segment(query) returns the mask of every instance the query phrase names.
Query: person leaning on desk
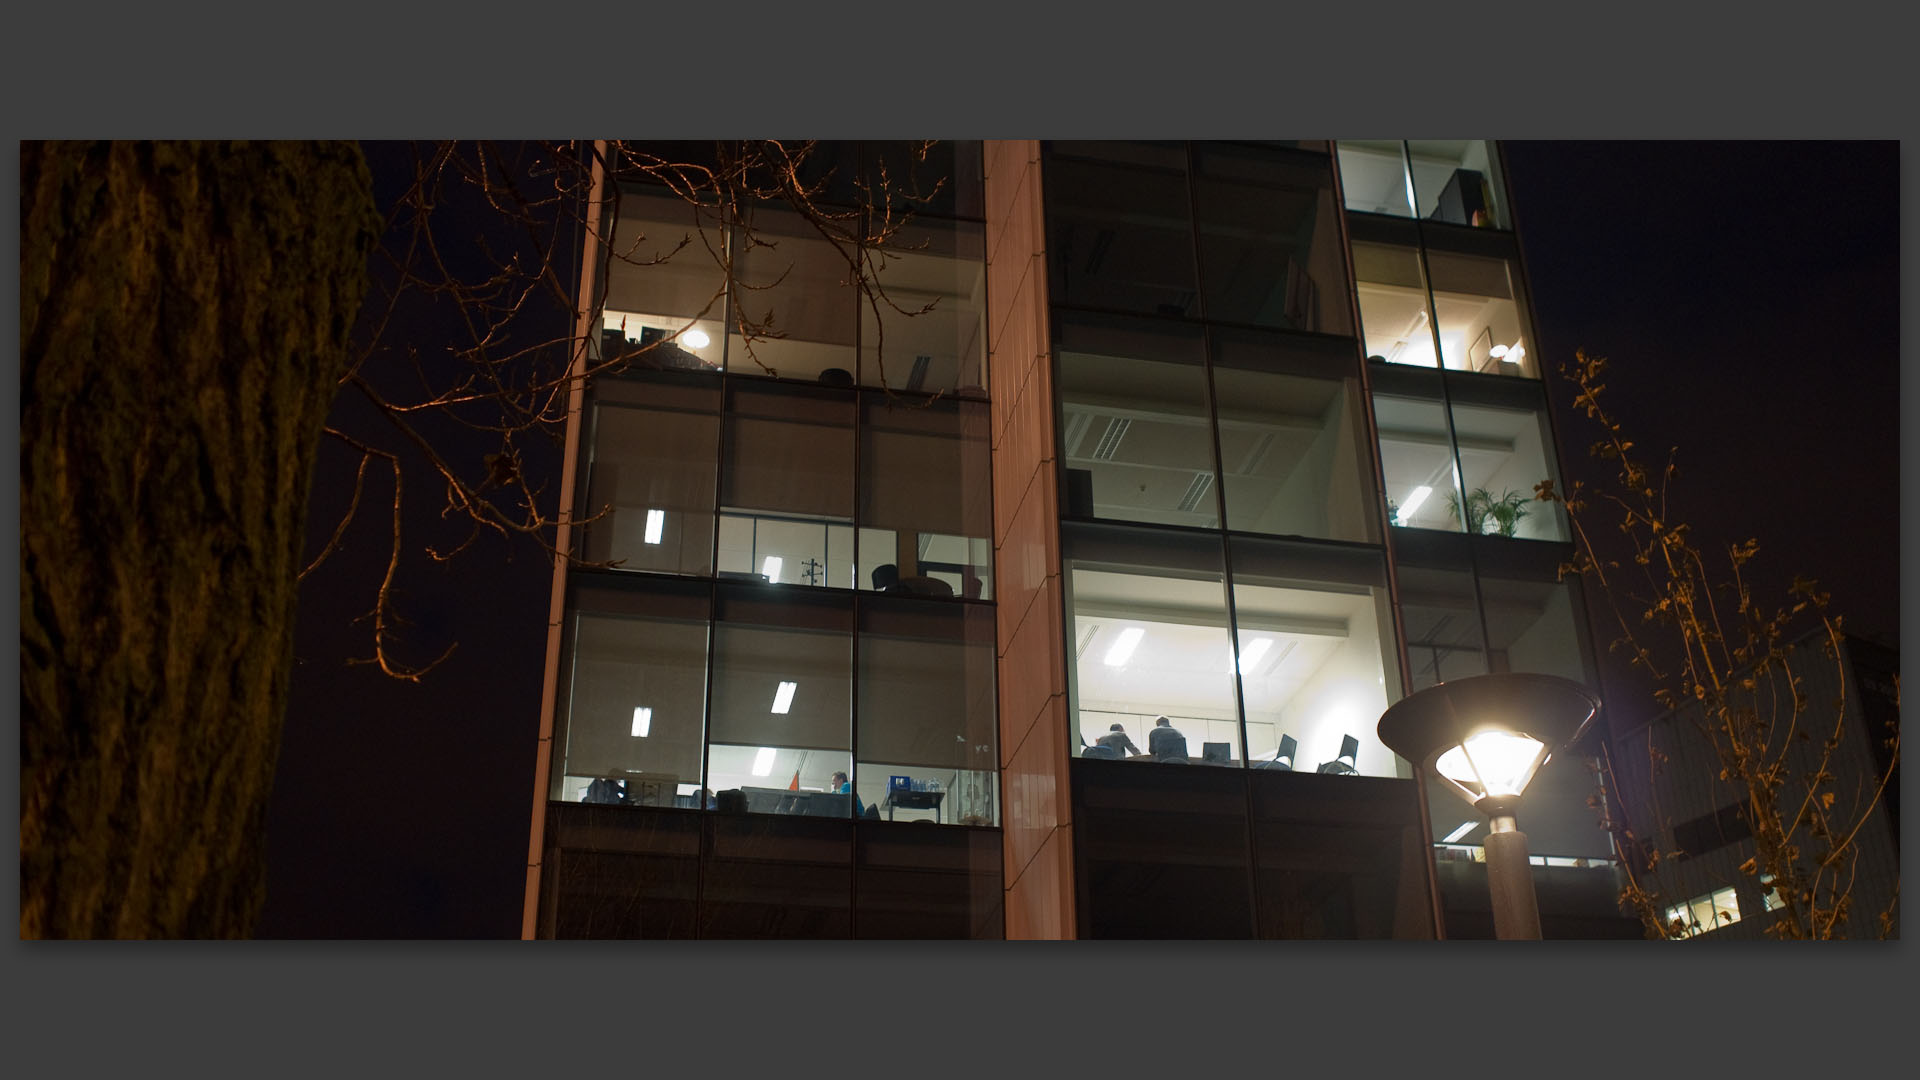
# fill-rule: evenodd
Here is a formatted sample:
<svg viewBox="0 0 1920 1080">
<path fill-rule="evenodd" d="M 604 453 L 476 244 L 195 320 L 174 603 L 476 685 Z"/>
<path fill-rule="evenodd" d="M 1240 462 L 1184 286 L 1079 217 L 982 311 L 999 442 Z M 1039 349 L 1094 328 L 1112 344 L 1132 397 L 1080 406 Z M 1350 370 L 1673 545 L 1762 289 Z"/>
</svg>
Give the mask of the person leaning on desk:
<svg viewBox="0 0 1920 1080">
<path fill-rule="evenodd" d="M 1123 756 L 1139 756 L 1143 753 L 1131 740 L 1121 723 L 1113 723 L 1108 734 L 1101 736 L 1095 741 L 1097 745 L 1108 747 Z"/>
</svg>

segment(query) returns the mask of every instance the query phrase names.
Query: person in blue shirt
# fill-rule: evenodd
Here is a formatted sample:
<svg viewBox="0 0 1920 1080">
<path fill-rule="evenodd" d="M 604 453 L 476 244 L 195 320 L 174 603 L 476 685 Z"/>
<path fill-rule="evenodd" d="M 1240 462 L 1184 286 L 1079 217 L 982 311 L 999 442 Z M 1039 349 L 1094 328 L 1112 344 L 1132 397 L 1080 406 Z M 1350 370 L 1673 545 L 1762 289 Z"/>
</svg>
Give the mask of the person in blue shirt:
<svg viewBox="0 0 1920 1080">
<path fill-rule="evenodd" d="M 847 774 L 842 771 L 835 771 L 832 775 L 829 786 L 829 791 L 836 793 L 852 794 L 852 801 L 855 817 L 864 816 L 864 807 L 857 794 L 853 793 Z"/>
</svg>

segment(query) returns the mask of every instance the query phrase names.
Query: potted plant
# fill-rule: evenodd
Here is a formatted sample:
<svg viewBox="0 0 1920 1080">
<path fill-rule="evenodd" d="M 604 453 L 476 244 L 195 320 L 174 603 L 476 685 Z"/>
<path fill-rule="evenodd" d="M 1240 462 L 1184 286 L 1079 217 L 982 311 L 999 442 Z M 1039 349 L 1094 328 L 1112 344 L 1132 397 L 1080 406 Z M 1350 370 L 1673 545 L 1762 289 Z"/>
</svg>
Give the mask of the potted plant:
<svg viewBox="0 0 1920 1080">
<path fill-rule="evenodd" d="M 1475 534 L 1495 534 L 1510 538 L 1514 536 L 1519 523 L 1529 514 L 1530 495 L 1506 490 L 1496 497 L 1486 487 L 1479 487 L 1466 494 L 1464 515 L 1458 493 L 1449 492 L 1445 499 L 1455 522 L 1464 521 L 1467 532 Z"/>
</svg>

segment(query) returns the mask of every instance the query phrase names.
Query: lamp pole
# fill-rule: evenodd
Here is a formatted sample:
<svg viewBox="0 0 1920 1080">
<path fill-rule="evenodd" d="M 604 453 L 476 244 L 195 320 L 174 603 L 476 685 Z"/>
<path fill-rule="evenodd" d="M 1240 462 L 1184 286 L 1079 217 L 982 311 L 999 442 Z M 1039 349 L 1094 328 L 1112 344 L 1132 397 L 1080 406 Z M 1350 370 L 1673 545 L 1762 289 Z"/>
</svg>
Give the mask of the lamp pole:
<svg viewBox="0 0 1920 1080">
<path fill-rule="evenodd" d="M 1540 940 L 1542 936 L 1536 894 L 1525 836 L 1519 830 L 1512 814 L 1499 814 L 1491 817 L 1491 832 L 1484 845 L 1496 939 L 1502 940 Z"/>
<path fill-rule="evenodd" d="M 1554 752 L 1580 738 L 1599 711 L 1599 700 L 1577 683 L 1552 675 L 1503 672 L 1458 680 L 1423 689 L 1388 708 L 1377 727 L 1381 740 L 1397 754 L 1442 781 L 1451 792 L 1489 817 L 1491 830 L 1484 846 L 1495 935 L 1499 940 L 1541 940 L 1541 924 L 1525 836 L 1519 830 L 1514 812 L 1528 783 Z"/>
</svg>

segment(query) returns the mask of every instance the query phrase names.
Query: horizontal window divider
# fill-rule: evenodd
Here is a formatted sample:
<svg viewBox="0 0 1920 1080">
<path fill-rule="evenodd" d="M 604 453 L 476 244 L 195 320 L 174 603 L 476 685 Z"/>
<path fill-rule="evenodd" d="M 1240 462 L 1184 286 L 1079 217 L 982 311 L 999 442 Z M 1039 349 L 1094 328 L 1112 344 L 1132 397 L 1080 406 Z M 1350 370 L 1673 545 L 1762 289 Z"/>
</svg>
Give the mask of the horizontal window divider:
<svg viewBox="0 0 1920 1080">
<path fill-rule="evenodd" d="M 1134 319 L 1167 324 L 1241 331 L 1281 338 L 1289 337 L 1318 342 L 1339 342 L 1350 343 L 1357 356 L 1360 348 L 1359 338 L 1355 335 L 1306 330 L 1193 316 L 1171 316 L 1131 309 L 1109 308 L 1055 301 L 1049 305 L 1050 314 L 1067 315 L 1079 314 Z"/>
</svg>

